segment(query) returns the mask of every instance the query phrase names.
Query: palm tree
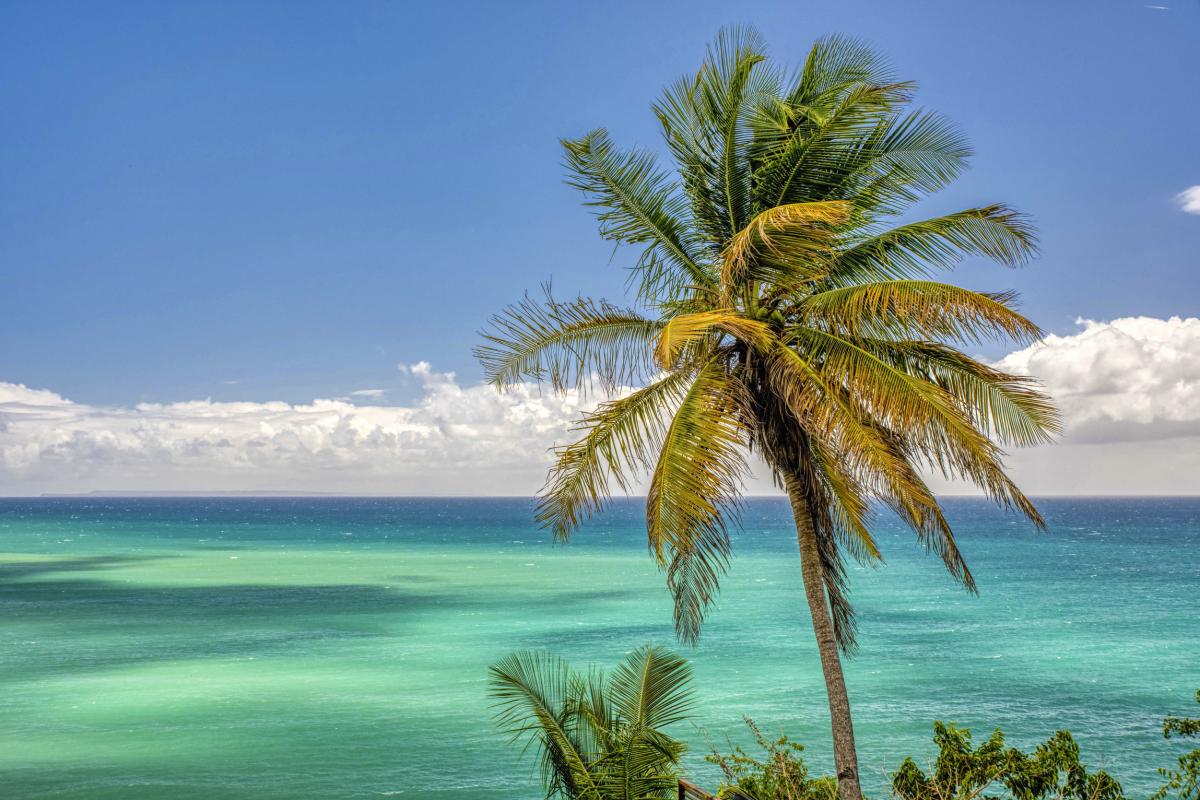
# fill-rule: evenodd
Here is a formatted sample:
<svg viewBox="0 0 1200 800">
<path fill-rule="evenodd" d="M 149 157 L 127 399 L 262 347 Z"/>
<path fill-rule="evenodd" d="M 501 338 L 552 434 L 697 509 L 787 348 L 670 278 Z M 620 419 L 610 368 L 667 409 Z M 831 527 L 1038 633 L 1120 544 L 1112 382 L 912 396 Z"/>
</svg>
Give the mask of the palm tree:
<svg viewBox="0 0 1200 800">
<path fill-rule="evenodd" d="M 676 797 L 679 773 L 678 764 L 685 745 L 662 732 L 662 728 L 685 718 L 691 705 L 690 668 L 685 660 L 663 648 L 648 645 L 631 652 L 610 675 L 593 670 L 583 675 L 572 672 L 564 660 L 544 653 L 519 651 L 491 666 L 490 686 L 500 727 L 516 741 L 537 749 L 548 797 L 565 797 L 574 800 L 647 800 Z"/>
<path fill-rule="evenodd" d="M 678 174 L 660 169 L 652 152 L 618 150 L 602 128 L 563 143 L 570 181 L 596 210 L 603 238 L 642 250 L 631 275 L 637 306 L 623 309 L 603 301 L 526 298 L 494 317 L 477 352 L 492 382 L 500 388 L 533 378 L 560 390 L 602 388 L 615 396 L 581 419 L 576 442 L 559 448 L 536 514 L 563 541 L 617 490 L 633 491 L 639 474 L 650 473 L 646 513 L 650 550 L 666 572 L 679 637 L 693 644 L 731 556 L 728 529 L 736 514 L 751 451 L 757 453 L 788 497 L 795 520 L 802 578 L 826 684 L 841 798 L 861 798 L 850 709 L 839 656 L 855 649 L 855 617 L 847 595 L 847 559 L 874 563 L 882 558 L 869 528 L 874 501 L 891 508 L 969 591 L 976 586 L 926 476 L 932 472 L 975 484 L 997 503 L 1042 526 L 1043 518 L 1003 470 L 1003 447 L 1046 443 L 1057 429 L 1056 409 L 1029 379 L 1004 373 L 963 353 L 957 347 L 987 338 L 1030 342 L 1042 332 L 1014 309 L 1015 294 L 975 292 L 932 279 L 965 256 L 982 256 L 1014 267 L 1035 253 L 1036 237 L 1023 215 L 996 203 L 916 220 L 911 206 L 951 182 L 965 168 L 970 151 L 965 138 L 939 115 L 907 109 L 914 86 L 894 79 L 880 58 L 864 45 L 840 37 L 818 41 L 794 77 L 769 65 L 757 35 L 744 29 L 721 32 L 697 73 L 670 86 L 654 107 Z"/>
</svg>

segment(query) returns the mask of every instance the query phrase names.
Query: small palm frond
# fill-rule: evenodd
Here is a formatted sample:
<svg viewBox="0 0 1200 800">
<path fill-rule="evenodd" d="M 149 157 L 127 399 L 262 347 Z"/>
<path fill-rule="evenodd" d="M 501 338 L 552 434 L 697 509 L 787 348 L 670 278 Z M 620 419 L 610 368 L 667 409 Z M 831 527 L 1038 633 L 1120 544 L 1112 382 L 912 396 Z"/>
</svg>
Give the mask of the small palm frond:
<svg viewBox="0 0 1200 800">
<path fill-rule="evenodd" d="M 548 797 L 566 797 L 575 800 L 667 800 L 674 797 L 678 783 L 680 758 L 687 747 L 662 729 L 685 718 L 691 706 L 691 669 L 684 660 L 662 647 L 648 646 L 632 651 L 610 676 L 593 667 L 586 674 L 573 673 L 563 660 L 544 653 L 524 651 L 512 654 L 491 666 L 489 686 L 498 725 L 526 750 L 537 749 Z"/>
<path fill-rule="evenodd" d="M 621 152 L 611 142 L 605 129 L 597 129 L 579 139 L 562 141 L 570 174 L 568 183 L 587 195 L 587 204 L 597 208 L 601 237 L 617 243 L 645 247 L 637 266 L 640 279 L 640 295 L 646 298 L 679 294 L 688 285 L 702 286 L 715 284 L 714 277 L 697 247 L 688 215 L 687 201 L 669 175 L 658 168 L 653 153 L 640 151 Z"/>
<path fill-rule="evenodd" d="M 727 567 L 730 549 L 726 518 L 736 508 L 746 468 L 743 452 L 749 436 L 742 421 L 747 403 L 737 382 L 725 374 L 722 365 L 714 362 L 701 370 L 677 410 L 666 433 L 647 496 L 647 525 L 650 548 L 661 564 L 667 563 L 667 583 L 675 602 L 675 623 L 677 635 L 686 643 L 696 642 L 705 611 L 715 597 L 721 575 Z"/>
<path fill-rule="evenodd" d="M 693 697 L 690 687 L 691 669 L 685 659 L 661 646 L 643 646 L 628 654 L 623 662 L 610 673 L 609 689 L 615 710 L 627 724 L 638 727 L 661 728 L 685 719 L 692 707 Z"/>
<path fill-rule="evenodd" d="M 492 318 L 481 335 L 487 344 L 475 347 L 475 354 L 482 364 L 489 382 L 501 388 L 516 384 L 525 379 L 548 383 L 559 393 L 571 388 L 585 388 L 596 378 L 607 393 L 642 380 L 654 372 L 651 347 L 662 325 L 631 310 L 581 297 L 567 302 L 554 300 L 547 286 L 544 301 L 527 297 Z"/>
<path fill-rule="evenodd" d="M 494 711 L 498 726 L 516 742 L 523 744 L 525 751 L 534 746 L 538 750 L 544 785 L 548 788 L 548 798 L 561 790 L 571 797 L 592 800 L 602 800 L 596 778 L 591 771 L 588 754 L 576 739 L 577 723 L 570 710 L 575 683 L 566 661 L 545 653 L 522 651 L 510 655 L 490 667 L 489 691 L 495 702 Z"/>
<path fill-rule="evenodd" d="M 622 398 L 603 403 L 576 426 L 576 430 L 586 432 L 579 440 L 558 450 L 546 484 L 541 492 L 536 514 L 537 521 L 552 530 L 556 540 L 563 541 L 607 502 L 614 482 L 625 492 L 632 490 L 631 473 L 652 469 L 669 418 L 688 387 L 692 373 L 686 370 L 676 370 L 657 381 Z"/>
<path fill-rule="evenodd" d="M 1024 216 L 1003 205 L 992 205 L 899 226 L 867 238 L 845 249 L 834 262 L 831 284 L 840 285 L 883 280 L 926 277 L 935 269 L 949 269 L 966 256 L 975 255 L 987 257 L 1007 266 L 1021 266 L 1037 252 L 1037 237 Z"/>
<path fill-rule="evenodd" d="M 1043 337 L 1043 331 L 1009 306 L 1015 297 L 1011 294 L 988 294 L 971 291 L 954 285 L 924 280 L 897 280 L 866 283 L 826 290 L 804 298 L 798 309 L 799 314 L 807 323 L 818 325 L 838 334 L 896 339 L 949 339 L 978 342 L 987 338 L 1001 338 L 1029 344 Z"/>
</svg>

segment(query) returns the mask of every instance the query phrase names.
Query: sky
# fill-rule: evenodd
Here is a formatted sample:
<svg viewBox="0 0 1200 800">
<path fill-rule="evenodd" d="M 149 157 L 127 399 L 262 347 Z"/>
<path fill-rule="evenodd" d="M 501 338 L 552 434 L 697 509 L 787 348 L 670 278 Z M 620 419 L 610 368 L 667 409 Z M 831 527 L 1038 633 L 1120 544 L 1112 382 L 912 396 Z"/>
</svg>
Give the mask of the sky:
<svg viewBox="0 0 1200 800">
<path fill-rule="evenodd" d="M 974 289 L 1018 289 L 1023 311 L 1051 334 L 1034 352 L 993 344 L 977 354 L 1040 378 L 1062 404 L 1068 427 L 1059 445 L 1013 455 L 1013 471 L 1033 493 L 1195 493 L 1200 487 L 1200 193 L 1200 0 L 974 3 L 949 2 L 569 3 L 66 3 L 4 1 L 0 11 L 0 494 L 105 490 L 295 489 L 394 494 L 530 494 L 541 484 L 551 444 L 563 441 L 587 398 L 546 396 L 527 386 L 503 398 L 484 387 L 471 351 L 488 316 L 548 279 L 560 290 L 622 300 L 631 253 L 611 251 L 563 177 L 559 139 L 605 125 L 620 144 L 659 146 L 650 104 L 664 84 L 693 69 L 721 25 L 752 24 L 764 34 L 776 59 L 797 64 L 815 37 L 837 32 L 863 38 L 888 55 L 898 74 L 919 82 L 918 104 L 950 116 L 975 144 L 974 169 L 924 206 L 929 215 L 999 200 L 1030 213 L 1041 232 L 1042 256 L 1019 272 L 967 261 L 953 279 Z"/>
</svg>

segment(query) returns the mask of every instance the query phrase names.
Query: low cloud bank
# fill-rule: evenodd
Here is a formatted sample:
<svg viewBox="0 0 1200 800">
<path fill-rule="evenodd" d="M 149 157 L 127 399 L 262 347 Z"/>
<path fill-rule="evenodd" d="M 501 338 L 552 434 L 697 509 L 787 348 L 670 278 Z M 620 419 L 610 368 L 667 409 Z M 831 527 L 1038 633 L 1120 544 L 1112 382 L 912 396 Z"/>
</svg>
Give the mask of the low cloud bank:
<svg viewBox="0 0 1200 800">
<path fill-rule="evenodd" d="M 423 386 L 420 400 L 408 406 L 372 405 L 384 392 L 372 389 L 354 393 L 360 400 L 328 399 L 305 404 L 195 401 L 114 408 L 75 403 L 53 392 L 0 381 L 0 495 L 103 490 L 295 490 L 395 494 L 531 494 L 542 484 L 552 445 L 569 440 L 571 424 L 600 398 L 571 393 L 563 398 L 528 384 L 502 394 L 485 385 L 462 387 L 452 373 L 438 373 L 423 361 L 403 369 Z M 1200 319 L 1129 317 L 1106 322 L 1080 320 L 1078 333 L 1055 336 L 999 360 L 1001 368 L 1038 377 L 1059 403 L 1067 426 L 1060 444 L 1014 453 L 1011 466 L 1029 493 L 1200 493 Z M 750 489 L 764 492 L 768 484 L 756 482 Z"/>
<path fill-rule="evenodd" d="M 436 373 L 424 361 L 407 369 L 422 383 L 422 399 L 410 406 L 367 405 L 344 399 L 315 400 L 309 404 L 196 401 L 111 408 L 75 403 L 54 393 L 0 382 L 0 494 L 105 490 L 294 490 L 407 494 L 531 494 L 542 482 L 552 443 L 565 437 L 571 422 L 593 401 L 573 392 L 562 398 L 527 384 L 502 394 L 487 386 L 461 387 L 452 373 Z M 374 399 L 374 391 L 358 396 Z"/>
</svg>

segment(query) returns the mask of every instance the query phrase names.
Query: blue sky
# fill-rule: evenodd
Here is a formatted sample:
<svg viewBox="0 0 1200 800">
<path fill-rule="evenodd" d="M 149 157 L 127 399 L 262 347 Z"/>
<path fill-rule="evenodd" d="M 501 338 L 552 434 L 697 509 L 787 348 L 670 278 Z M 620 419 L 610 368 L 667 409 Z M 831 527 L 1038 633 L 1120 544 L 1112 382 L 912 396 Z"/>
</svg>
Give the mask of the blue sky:
<svg viewBox="0 0 1200 800">
<path fill-rule="evenodd" d="M 865 38 L 889 55 L 901 75 L 921 82 L 919 102 L 957 120 L 977 147 L 975 167 L 957 186 L 930 202 L 930 213 L 999 198 L 1033 214 L 1043 234 L 1043 258 L 1020 273 L 967 264 L 958 279 L 977 288 L 1019 288 L 1026 312 L 1050 331 L 1069 332 L 1076 317 L 1195 315 L 1200 308 L 1200 218 L 1180 212 L 1174 196 L 1200 181 L 1200 1 L 1162 0 L 1165 11 L 1140 2 L 1075 3 L 391 3 L 4 3 L 0 8 L 0 270 L 0 380 L 48 388 L 81 402 L 114 404 L 198 398 L 301 401 L 383 386 L 398 400 L 410 390 L 395 365 L 425 360 L 472 383 L 480 374 L 469 352 L 488 313 L 549 277 L 559 289 L 620 297 L 626 258 L 612 256 L 562 177 L 557 139 L 604 124 L 619 142 L 658 145 L 649 104 L 664 83 L 695 67 L 707 41 L 722 24 L 750 23 L 764 32 L 776 57 L 798 62 L 814 37 L 835 31 Z"/>
</svg>

